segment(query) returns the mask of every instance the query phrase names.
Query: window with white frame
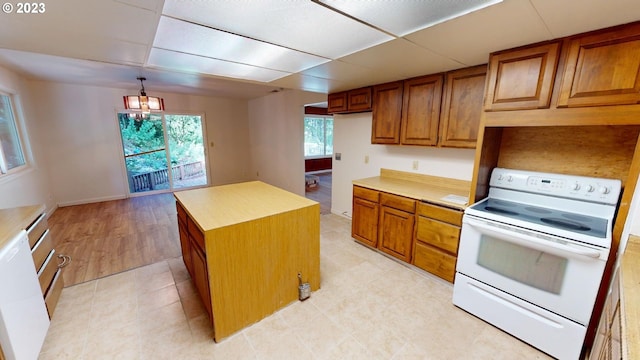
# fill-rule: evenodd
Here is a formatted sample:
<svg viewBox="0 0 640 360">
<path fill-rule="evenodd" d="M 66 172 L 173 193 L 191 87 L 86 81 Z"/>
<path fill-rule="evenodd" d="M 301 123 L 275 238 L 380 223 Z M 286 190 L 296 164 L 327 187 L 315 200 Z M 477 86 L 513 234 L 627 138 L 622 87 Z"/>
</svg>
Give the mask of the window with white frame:
<svg viewBox="0 0 640 360">
<path fill-rule="evenodd" d="M 304 119 L 304 157 L 314 157 L 331 156 L 333 153 L 333 118 L 330 116 L 315 115 L 311 116 L 307 115 Z"/>
<path fill-rule="evenodd" d="M 18 130 L 14 109 L 11 96 L 4 93 L 0 93 L 0 176 L 20 167 L 26 164 L 22 146 Z"/>
</svg>

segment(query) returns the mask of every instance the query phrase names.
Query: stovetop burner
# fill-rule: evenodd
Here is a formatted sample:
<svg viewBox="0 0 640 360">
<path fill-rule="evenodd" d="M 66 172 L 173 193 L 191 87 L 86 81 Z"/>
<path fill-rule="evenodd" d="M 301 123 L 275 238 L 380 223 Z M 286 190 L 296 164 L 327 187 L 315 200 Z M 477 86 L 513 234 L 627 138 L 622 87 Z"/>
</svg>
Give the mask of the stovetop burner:
<svg viewBox="0 0 640 360">
<path fill-rule="evenodd" d="M 488 198 L 471 206 L 473 210 L 528 222 L 540 226 L 546 226 L 562 230 L 570 231 L 601 238 L 606 238 L 608 219 L 573 213 L 560 210 L 547 208 L 492 198 Z"/>
</svg>

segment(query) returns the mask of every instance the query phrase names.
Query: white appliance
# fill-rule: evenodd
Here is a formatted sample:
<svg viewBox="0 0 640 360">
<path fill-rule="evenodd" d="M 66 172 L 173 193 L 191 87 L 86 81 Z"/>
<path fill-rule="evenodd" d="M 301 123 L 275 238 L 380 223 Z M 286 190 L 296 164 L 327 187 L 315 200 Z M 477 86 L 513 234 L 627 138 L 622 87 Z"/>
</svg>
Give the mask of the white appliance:
<svg viewBox="0 0 640 360">
<path fill-rule="evenodd" d="M 0 250 L 0 344 L 7 360 L 26 360 L 37 359 L 49 326 L 49 319 L 28 242 L 27 233 L 23 230 Z"/>
<path fill-rule="evenodd" d="M 612 224 L 621 190 L 621 182 L 616 180 L 495 168 L 491 176 L 488 197 L 466 209 L 463 218 L 453 295 L 454 304 L 554 357 L 561 359 L 579 359 L 586 332 L 611 246 Z"/>
</svg>

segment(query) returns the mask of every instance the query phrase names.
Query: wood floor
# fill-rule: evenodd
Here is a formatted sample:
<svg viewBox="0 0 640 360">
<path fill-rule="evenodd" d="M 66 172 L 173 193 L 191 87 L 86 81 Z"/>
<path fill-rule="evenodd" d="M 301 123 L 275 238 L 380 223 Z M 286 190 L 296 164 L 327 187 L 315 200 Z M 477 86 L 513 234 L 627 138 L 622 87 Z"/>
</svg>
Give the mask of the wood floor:
<svg viewBox="0 0 640 360">
<path fill-rule="evenodd" d="M 181 256 L 175 204 L 175 200 L 172 193 L 136 197 L 120 200 L 72 206 L 58 208 L 48 220 L 49 226 L 57 254 L 71 255 L 72 261 L 63 271 L 65 286 L 70 286 L 164 260 Z M 321 206 L 321 214 L 329 214 L 331 210 L 331 172 L 318 175 L 320 179 L 318 186 L 306 192 L 306 197 L 319 202 Z"/>
<path fill-rule="evenodd" d="M 305 196 L 310 199 L 316 201 L 320 203 L 320 212 L 322 215 L 331 213 L 331 197 L 332 175 L 331 171 L 330 172 L 322 173 L 313 174 L 319 177 L 319 181 L 317 187 L 306 188 Z"/>
<path fill-rule="evenodd" d="M 48 220 L 57 254 L 71 255 L 72 261 L 63 271 L 65 286 L 69 286 L 160 261 L 181 256 L 176 214 L 175 201 L 172 193 L 136 197 L 127 199 L 58 208 Z"/>
</svg>

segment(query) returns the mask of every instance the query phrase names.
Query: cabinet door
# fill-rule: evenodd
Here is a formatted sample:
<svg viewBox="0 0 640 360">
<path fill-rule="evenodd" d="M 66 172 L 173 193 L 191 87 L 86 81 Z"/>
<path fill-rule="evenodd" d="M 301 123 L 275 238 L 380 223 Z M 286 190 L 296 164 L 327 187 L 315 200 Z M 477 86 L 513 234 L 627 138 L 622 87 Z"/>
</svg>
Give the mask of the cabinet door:
<svg viewBox="0 0 640 360">
<path fill-rule="evenodd" d="M 192 278 L 195 286 L 199 294 L 208 313 L 211 317 L 212 313 L 210 292 L 209 287 L 209 282 L 206 259 L 204 252 L 192 241 L 191 246 L 192 251 L 191 255 L 193 267 L 193 273 Z"/>
<path fill-rule="evenodd" d="M 402 81 L 389 83 L 375 86 L 373 90 L 372 134 L 371 143 L 376 144 L 400 144 L 400 130 L 402 111 L 402 103 L 403 85 Z"/>
<path fill-rule="evenodd" d="M 382 251 L 406 262 L 410 262 L 411 257 L 415 217 L 413 214 L 385 206 L 380 206 L 380 217 L 378 241 L 378 248 Z"/>
<path fill-rule="evenodd" d="M 178 220 L 179 235 L 182 255 L 184 264 L 192 278 L 194 275 L 192 261 L 192 254 L 189 237 L 187 231 L 186 227 L 181 220 Z"/>
<path fill-rule="evenodd" d="M 640 23 L 620 29 L 573 38 L 568 44 L 566 61 L 558 101 L 558 107 L 570 107 L 633 104 L 640 102 Z"/>
<path fill-rule="evenodd" d="M 352 237 L 359 241 L 375 248 L 377 244 L 378 222 L 378 204 L 379 203 L 364 199 L 355 197 L 353 198 Z"/>
<path fill-rule="evenodd" d="M 348 91 L 347 100 L 348 101 L 347 108 L 349 112 L 353 112 L 370 111 L 372 104 L 372 94 L 371 87 L 364 87 L 366 88 L 357 89 Z"/>
<path fill-rule="evenodd" d="M 404 84 L 401 130 L 401 143 L 409 145 L 436 145 L 437 141 L 440 107 L 442 96 L 443 74 L 437 74 L 406 80 Z"/>
<path fill-rule="evenodd" d="M 339 113 L 347 111 L 347 92 L 340 92 L 338 93 L 333 93 L 328 95 L 328 100 L 327 113 Z"/>
<path fill-rule="evenodd" d="M 449 72 L 446 75 L 442 108 L 439 131 L 440 137 L 439 146 L 467 148 L 475 148 L 476 145 L 484 94 L 487 65 L 480 66 Z"/>
<path fill-rule="evenodd" d="M 549 108 L 550 101 L 558 59 L 560 42 L 551 42 L 546 44 L 490 54 L 487 85 L 484 107 L 485 111 Z"/>
</svg>

